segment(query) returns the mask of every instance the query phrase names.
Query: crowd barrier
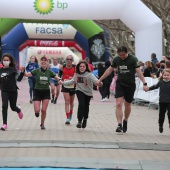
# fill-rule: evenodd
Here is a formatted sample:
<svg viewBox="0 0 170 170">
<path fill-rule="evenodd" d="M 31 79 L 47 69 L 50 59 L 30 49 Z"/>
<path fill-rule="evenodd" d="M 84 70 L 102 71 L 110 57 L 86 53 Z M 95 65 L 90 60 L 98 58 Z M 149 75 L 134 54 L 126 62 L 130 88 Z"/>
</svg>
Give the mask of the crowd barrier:
<svg viewBox="0 0 170 170">
<path fill-rule="evenodd" d="M 134 96 L 134 99 L 136 103 L 139 102 L 149 102 L 149 107 L 150 109 L 150 105 L 153 104 L 158 105 L 159 101 L 159 88 L 151 91 L 145 92 L 143 89 L 143 85 L 142 81 L 138 78 L 136 78 L 136 88 Z M 158 80 L 158 78 L 155 78 L 145 77 L 145 81 L 147 82 L 148 87 L 153 86 L 151 85 L 157 84 Z"/>
</svg>

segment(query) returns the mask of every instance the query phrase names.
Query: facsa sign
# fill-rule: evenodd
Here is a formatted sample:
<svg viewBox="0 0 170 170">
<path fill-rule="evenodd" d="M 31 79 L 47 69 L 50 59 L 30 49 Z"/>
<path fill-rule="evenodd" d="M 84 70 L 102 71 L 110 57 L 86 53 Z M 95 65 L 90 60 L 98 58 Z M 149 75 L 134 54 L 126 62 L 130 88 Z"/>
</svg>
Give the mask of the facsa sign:
<svg viewBox="0 0 170 170">
<path fill-rule="evenodd" d="M 25 29 L 29 38 L 38 39 L 69 39 L 73 40 L 77 31 L 75 28 L 70 25 L 64 24 L 46 24 L 28 23 L 23 23 Z"/>
</svg>

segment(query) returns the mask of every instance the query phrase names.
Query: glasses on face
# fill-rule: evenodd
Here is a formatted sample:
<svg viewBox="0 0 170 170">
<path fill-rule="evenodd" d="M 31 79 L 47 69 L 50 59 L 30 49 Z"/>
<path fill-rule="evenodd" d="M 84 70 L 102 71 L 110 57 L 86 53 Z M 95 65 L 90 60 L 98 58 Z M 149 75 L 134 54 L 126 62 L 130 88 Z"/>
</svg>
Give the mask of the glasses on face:
<svg viewBox="0 0 170 170">
<path fill-rule="evenodd" d="M 5 61 L 10 61 L 8 60 L 2 60 Z"/>
<path fill-rule="evenodd" d="M 68 61 L 72 61 L 74 59 L 65 59 Z"/>
</svg>

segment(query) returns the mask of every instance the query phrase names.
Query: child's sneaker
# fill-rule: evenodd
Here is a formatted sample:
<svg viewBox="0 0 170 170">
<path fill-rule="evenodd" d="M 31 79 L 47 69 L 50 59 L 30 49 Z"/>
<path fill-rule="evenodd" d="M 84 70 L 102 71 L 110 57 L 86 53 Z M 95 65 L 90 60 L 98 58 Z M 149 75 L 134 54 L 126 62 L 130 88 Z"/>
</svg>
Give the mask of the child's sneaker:
<svg viewBox="0 0 170 170">
<path fill-rule="evenodd" d="M 162 133 L 163 133 L 163 127 L 161 126 L 159 126 L 159 132 Z"/>
<path fill-rule="evenodd" d="M 7 129 L 7 125 L 5 124 L 4 123 L 1 127 L 1 131 L 2 129 L 3 131 Z"/>
<path fill-rule="evenodd" d="M 45 130 L 46 129 L 44 125 L 45 124 L 41 124 L 40 126 L 42 130 Z"/>
<path fill-rule="evenodd" d="M 20 111 L 18 114 L 19 119 L 22 119 L 23 118 L 23 114 L 21 110 Z"/>
<path fill-rule="evenodd" d="M 87 124 L 87 119 L 84 119 L 82 124 L 82 128 L 86 128 Z"/>
<path fill-rule="evenodd" d="M 76 126 L 77 128 L 81 128 L 82 126 L 82 122 L 79 121 Z"/>
</svg>

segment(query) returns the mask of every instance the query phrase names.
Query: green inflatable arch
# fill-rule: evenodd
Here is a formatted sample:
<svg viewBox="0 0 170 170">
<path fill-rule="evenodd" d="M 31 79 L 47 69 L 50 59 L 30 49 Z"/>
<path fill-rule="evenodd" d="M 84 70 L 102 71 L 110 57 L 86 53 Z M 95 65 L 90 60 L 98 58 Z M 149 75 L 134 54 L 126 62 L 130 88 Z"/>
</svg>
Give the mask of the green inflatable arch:
<svg viewBox="0 0 170 170">
<path fill-rule="evenodd" d="M 0 18 L 0 37 L 2 37 L 16 25 L 19 23 L 43 23 L 60 24 L 69 24 L 71 25 L 77 30 L 86 38 L 88 39 L 95 35 L 100 33 L 103 32 L 103 29 L 101 28 L 91 20 L 39 20 L 21 19 L 16 19 L 4 18 L 6 19 Z"/>
</svg>

